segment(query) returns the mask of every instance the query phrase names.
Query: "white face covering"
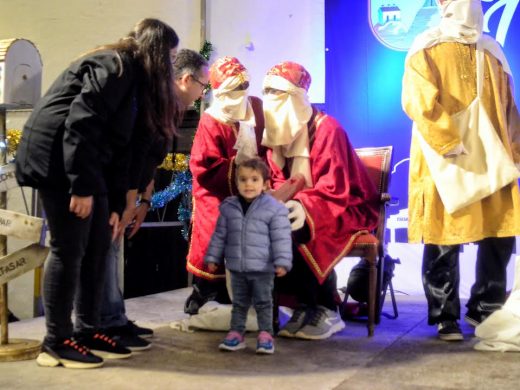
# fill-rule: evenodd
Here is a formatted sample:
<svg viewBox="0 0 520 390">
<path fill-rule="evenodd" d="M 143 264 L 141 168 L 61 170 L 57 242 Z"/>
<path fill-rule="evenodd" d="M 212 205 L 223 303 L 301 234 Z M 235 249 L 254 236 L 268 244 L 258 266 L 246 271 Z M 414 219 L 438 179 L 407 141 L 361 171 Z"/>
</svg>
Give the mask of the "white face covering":
<svg viewBox="0 0 520 390">
<path fill-rule="evenodd" d="M 265 123 L 265 129 L 262 144 L 273 150 L 273 159 L 281 169 L 285 167 L 285 158 L 294 158 L 291 170 L 291 177 L 300 172 L 306 179 L 307 186 L 312 187 L 312 181 L 309 160 L 309 137 L 307 124 L 311 117 L 313 111 L 305 90 L 294 86 L 284 79 L 278 76 L 267 76 L 264 82 L 264 88 L 273 88 L 285 92 L 278 94 L 269 93 L 263 96 L 263 104 Z"/>
<path fill-rule="evenodd" d="M 441 19 L 439 27 L 442 35 L 446 37 L 450 37 L 459 42 L 470 44 L 476 43 L 482 34 L 483 28 L 483 14 L 481 0 L 449 0 L 440 5 Z"/>
<path fill-rule="evenodd" d="M 256 121 L 252 107 L 248 97 L 248 89 L 242 90 L 234 90 L 246 81 L 250 81 L 246 73 L 235 77 L 230 77 L 223 82 L 218 88 L 213 91 L 213 101 L 211 105 L 205 112 L 220 121 L 229 124 L 239 122 L 239 127 L 237 137 L 234 147 L 237 151 L 236 162 L 239 163 L 244 160 L 257 156 L 257 143 L 255 131 Z"/>
<path fill-rule="evenodd" d="M 223 94 L 218 97 L 220 107 L 223 113 L 233 121 L 238 121 L 243 120 L 246 116 L 248 104 L 248 94 L 247 90 L 241 90 L 239 91 L 233 91 Z"/>
<path fill-rule="evenodd" d="M 294 139 L 298 134 L 306 125 L 309 118 L 296 112 L 294 101 L 288 93 L 280 94 L 268 94 L 263 96 L 263 103 L 265 123 L 266 130 L 264 138 L 264 144 L 271 146 L 286 146 L 292 143 Z"/>
</svg>

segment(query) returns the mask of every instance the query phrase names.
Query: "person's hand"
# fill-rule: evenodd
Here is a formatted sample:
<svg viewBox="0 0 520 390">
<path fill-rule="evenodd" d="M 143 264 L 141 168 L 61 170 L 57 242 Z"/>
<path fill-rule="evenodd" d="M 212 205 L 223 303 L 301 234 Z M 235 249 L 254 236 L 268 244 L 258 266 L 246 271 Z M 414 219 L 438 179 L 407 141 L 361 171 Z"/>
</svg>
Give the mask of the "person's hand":
<svg viewBox="0 0 520 390">
<path fill-rule="evenodd" d="M 72 195 L 71 198 L 69 208 L 70 212 L 74 213 L 78 217 L 83 219 L 88 217 L 92 211 L 93 201 L 93 196 L 88 196 L 84 197 L 76 195 Z"/>
<path fill-rule="evenodd" d="M 136 234 L 144 220 L 150 207 L 148 203 L 140 203 L 136 210 L 134 219 L 132 223 L 130 225 L 130 229 L 128 233 L 128 238 L 131 238 Z"/>
<path fill-rule="evenodd" d="M 209 272 L 214 273 L 217 271 L 218 267 L 219 266 L 215 263 L 208 263 L 207 266 Z"/>
<path fill-rule="evenodd" d="M 278 266 L 275 269 L 275 273 L 277 277 L 282 277 L 286 275 L 287 273 L 287 271 L 284 267 Z"/>
<path fill-rule="evenodd" d="M 112 226 L 112 241 L 114 241 L 120 237 L 121 237 L 122 233 L 121 228 L 120 230 L 119 216 L 116 212 L 112 212 L 109 219 L 109 225 Z"/>
<path fill-rule="evenodd" d="M 135 203 L 133 204 L 128 204 L 123 212 L 120 223 L 121 226 L 121 230 L 125 230 L 127 226 L 128 226 L 134 221 L 137 211 L 137 206 L 136 208 Z"/>
<path fill-rule="evenodd" d="M 294 200 L 290 200 L 285 203 L 285 205 L 289 210 L 288 217 L 291 223 L 291 230 L 293 231 L 301 229 L 305 223 L 305 213 L 304 209 L 302 205 L 299 201 Z"/>
</svg>

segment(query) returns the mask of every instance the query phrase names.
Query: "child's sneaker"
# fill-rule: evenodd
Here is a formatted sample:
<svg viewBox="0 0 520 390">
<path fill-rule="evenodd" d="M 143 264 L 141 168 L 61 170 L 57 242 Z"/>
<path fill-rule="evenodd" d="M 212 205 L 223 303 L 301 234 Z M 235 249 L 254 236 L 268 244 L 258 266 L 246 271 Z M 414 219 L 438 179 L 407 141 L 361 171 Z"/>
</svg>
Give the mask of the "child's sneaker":
<svg viewBox="0 0 520 390">
<path fill-rule="evenodd" d="M 104 363 L 103 359 L 91 353 L 88 348 L 71 339 L 66 339 L 62 343 L 52 347 L 44 345 L 43 344 L 41 353 L 37 357 L 36 361 L 39 366 L 48 367 L 55 367 L 61 365 L 67 368 L 75 368 L 80 369 L 101 367 Z"/>
<path fill-rule="evenodd" d="M 274 352 L 274 342 L 273 337 L 269 333 L 265 331 L 261 331 L 258 336 L 257 341 L 256 353 L 259 354 L 273 354 Z"/>
<path fill-rule="evenodd" d="M 223 342 L 219 345 L 219 349 L 225 351 L 236 351 L 247 348 L 245 343 L 244 338 L 239 332 L 235 331 L 229 331 Z"/>
<path fill-rule="evenodd" d="M 96 355 L 106 359 L 120 359 L 129 358 L 132 353 L 130 350 L 108 336 L 102 333 L 98 333 L 88 334 L 84 334 L 78 337 L 79 342 L 87 347 Z"/>
</svg>

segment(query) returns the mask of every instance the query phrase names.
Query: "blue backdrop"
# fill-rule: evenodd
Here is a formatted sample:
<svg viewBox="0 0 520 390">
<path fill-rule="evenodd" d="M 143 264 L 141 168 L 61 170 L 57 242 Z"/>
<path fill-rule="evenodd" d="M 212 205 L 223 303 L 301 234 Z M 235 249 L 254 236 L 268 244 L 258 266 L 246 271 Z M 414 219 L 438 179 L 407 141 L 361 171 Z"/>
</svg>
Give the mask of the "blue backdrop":
<svg viewBox="0 0 520 390">
<path fill-rule="evenodd" d="M 401 109 L 401 82 L 403 74 L 406 52 L 392 49 L 382 43 L 374 34 L 371 25 L 370 0 L 325 0 L 326 51 L 326 102 L 323 106 L 324 110 L 339 120 L 346 130 L 354 147 L 394 145 L 394 165 L 404 159 L 408 158 L 411 133 L 411 122 Z M 514 13 L 504 44 L 504 50 L 514 75 L 520 75 L 520 5 Z M 407 185 L 408 163 L 405 161 L 397 167 L 392 179 L 390 190 L 392 196 L 399 197 L 400 205 L 390 210 L 391 215 L 397 213 L 400 209 L 407 208 Z M 504 8 L 499 6 L 505 3 L 516 6 L 519 0 L 488 0 L 483 3 L 484 12 L 493 6 L 499 8 L 489 20 L 490 34 L 495 37 Z M 520 104 L 519 86 L 515 91 L 517 104 Z M 378 6 L 383 2 L 378 0 Z"/>
</svg>

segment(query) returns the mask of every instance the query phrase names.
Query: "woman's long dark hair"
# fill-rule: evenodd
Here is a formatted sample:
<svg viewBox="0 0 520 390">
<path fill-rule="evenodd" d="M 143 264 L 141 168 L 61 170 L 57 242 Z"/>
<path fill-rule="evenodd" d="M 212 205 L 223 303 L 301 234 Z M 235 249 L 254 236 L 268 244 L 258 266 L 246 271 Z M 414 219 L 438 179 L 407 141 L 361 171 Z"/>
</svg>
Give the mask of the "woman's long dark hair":
<svg viewBox="0 0 520 390">
<path fill-rule="evenodd" d="M 179 39 L 175 31 L 171 27 L 157 19 L 147 18 L 138 22 L 130 33 L 116 43 L 101 46 L 86 54 L 102 50 L 110 49 L 121 53 L 125 53 L 138 60 L 141 71 L 140 84 L 138 90 L 138 98 L 139 104 L 137 126 L 144 126 L 152 133 L 160 133 L 169 140 L 176 134 L 176 126 L 179 120 L 180 108 L 174 90 L 174 80 L 170 54 L 170 50 L 178 46 Z"/>
<path fill-rule="evenodd" d="M 137 42 L 138 57 L 140 60 L 143 72 L 142 84 L 139 93 L 141 122 L 154 132 L 160 132 L 170 140 L 176 132 L 176 119 L 178 115 L 178 103 L 175 95 L 173 73 L 170 54 L 170 50 L 177 47 L 179 43 L 179 39 L 174 29 L 159 20 L 147 18 L 138 22 L 129 36 Z"/>
</svg>

